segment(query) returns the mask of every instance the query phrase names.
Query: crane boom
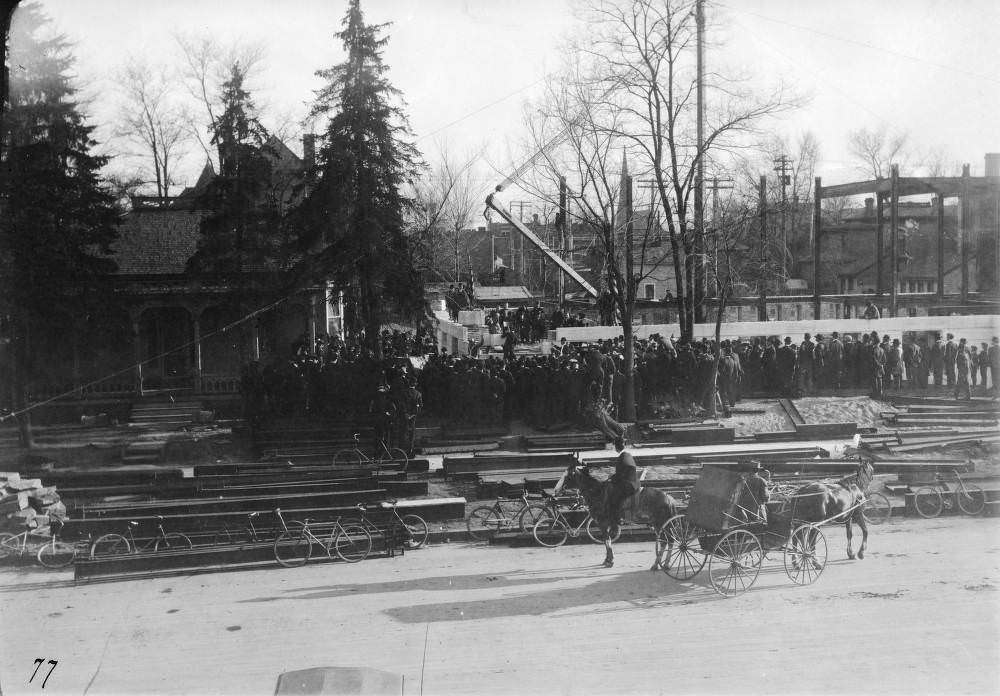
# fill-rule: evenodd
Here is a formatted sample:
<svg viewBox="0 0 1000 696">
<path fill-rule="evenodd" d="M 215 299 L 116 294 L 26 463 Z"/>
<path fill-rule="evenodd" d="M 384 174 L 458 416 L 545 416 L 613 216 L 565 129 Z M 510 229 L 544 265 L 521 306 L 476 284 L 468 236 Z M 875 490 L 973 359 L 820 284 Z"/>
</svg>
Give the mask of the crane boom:
<svg viewBox="0 0 1000 696">
<path fill-rule="evenodd" d="M 510 224 L 523 236 L 551 260 L 567 275 L 579 284 L 591 297 L 598 298 L 598 291 L 590 284 L 568 263 L 556 253 L 521 221 L 513 217 L 494 197 L 496 193 L 492 193 L 486 197 L 486 205 L 491 209 L 497 212 L 504 220 Z"/>
</svg>

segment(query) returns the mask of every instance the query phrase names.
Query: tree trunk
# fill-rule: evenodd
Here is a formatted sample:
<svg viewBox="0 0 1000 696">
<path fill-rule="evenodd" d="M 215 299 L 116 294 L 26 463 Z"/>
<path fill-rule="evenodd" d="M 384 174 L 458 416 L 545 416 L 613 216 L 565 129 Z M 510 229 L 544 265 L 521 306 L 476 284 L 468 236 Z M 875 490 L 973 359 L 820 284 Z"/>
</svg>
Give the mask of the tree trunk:
<svg viewBox="0 0 1000 696">
<path fill-rule="evenodd" d="M 34 448 L 34 443 L 31 425 L 31 415 L 28 400 L 30 373 L 27 367 L 28 363 L 28 334 L 26 322 L 16 322 L 14 326 L 21 330 L 15 329 L 14 350 L 14 358 L 12 367 L 14 392 L 13 411 L 21 414 L 15 416 L 19 431 L 20 445 L 26 449 L 30 450 Z"/>
<path fill-rule="evenodd" d="M 626 422 L 634 423 L 636 419 L 634 376 L 633 326 L 632 322 L 633 308 L 628 306 L 628 311 L 623 313 L 622 320 L 623 337 L 625 342 L 624 353 L 624 386 L 622 419 Z"/>
</svg>

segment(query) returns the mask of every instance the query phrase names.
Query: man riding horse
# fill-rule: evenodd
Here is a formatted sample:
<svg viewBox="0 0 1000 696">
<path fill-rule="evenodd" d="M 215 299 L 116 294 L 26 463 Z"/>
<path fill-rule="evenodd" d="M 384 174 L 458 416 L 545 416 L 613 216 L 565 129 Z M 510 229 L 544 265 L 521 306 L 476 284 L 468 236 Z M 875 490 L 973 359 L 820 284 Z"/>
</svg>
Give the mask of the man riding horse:
<svg viewBox="0 0 1000 696">
<path fill-rule="evenodd" d="M 610 522 L 612 534 L 617 527 L 622 517 L 622 508 L 625 501 L 640 490 L 640 483 L 638 470 L 633 457 L 625 448 L 625 442 L 623 437 L 617 437 L 614 441 L 614 447 L 618 454 L 614 473 L 609 480 L 610 485 L 606 489 L 605 518 Z"/>
</svg>

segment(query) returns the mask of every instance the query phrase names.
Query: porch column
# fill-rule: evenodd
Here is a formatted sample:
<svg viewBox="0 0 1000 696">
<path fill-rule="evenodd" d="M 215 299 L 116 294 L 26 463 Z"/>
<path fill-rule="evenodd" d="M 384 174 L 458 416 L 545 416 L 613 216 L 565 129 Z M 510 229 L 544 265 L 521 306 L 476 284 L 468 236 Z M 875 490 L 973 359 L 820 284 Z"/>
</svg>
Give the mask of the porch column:
<svg viewBox="0 0 1000 696">
<path fill-rule="evenodd" d="M 141 397 L 143 392 L 142 385 L 143 376 L 142 365 L 142 349 L 140 331 L 140 322 L 137 315 L 133 315 L 131 323 L 134 354 L 135 374 L 137 394 Z"/>
<path fill-rule="evenodd" d="M 200 321 L 201 311 L 192 311 L 192 319 L 195 353 L 194 366 L 193 387 L 195 393 L 201 393 L 202 389 L 202 353 L 201 340 Z"/>
</svg>

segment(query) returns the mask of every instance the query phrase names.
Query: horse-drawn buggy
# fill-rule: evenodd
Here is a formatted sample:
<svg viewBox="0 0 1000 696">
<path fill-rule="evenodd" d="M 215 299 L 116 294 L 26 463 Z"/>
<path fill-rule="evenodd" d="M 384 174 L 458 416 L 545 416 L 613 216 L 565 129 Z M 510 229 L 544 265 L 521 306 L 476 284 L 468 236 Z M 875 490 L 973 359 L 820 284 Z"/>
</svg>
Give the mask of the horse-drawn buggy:
<svg viewBox="0 0 1000 696">
<path fill-rule="evenodd" d="M 690 580 L 707 565 L 710 585 L 719 593 L 728 596 L 740 594 L 750 589 L 757 580 L 764 558 L 774 554 L 781 554 L 785 573 L 792 582 L 803 586 L 815 582 L 823 572 L 827 559 L 827 544 L 821 525 L 844 521 L 847 528 L 849 558 L 855 558 L 851 546 L 851 524 L 857 521 L 865 535 L 858 557 L 863 558 L 867 537 L 867 528 L 862 513 L 866 500 L 864 492 L 871 480 L 872 465 L 862 461 L 855 475 L 834 485 L 815 483 L 804 486 L 788 499 L 768 502 L 765 488 L 756 484 L 761 480 L 753 468 L 705 465 L 692 491 L 686 512 L 672 517 L 659 531 L 660 542 L 667 548 L 661 566 L 666 573 L 677 580 Z"/>
</svg>

